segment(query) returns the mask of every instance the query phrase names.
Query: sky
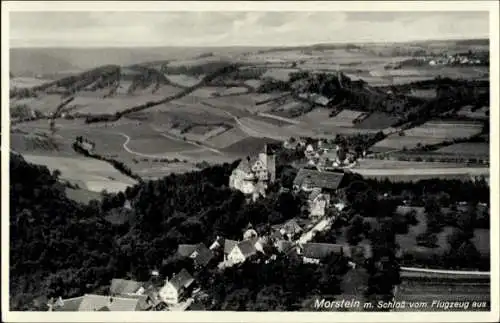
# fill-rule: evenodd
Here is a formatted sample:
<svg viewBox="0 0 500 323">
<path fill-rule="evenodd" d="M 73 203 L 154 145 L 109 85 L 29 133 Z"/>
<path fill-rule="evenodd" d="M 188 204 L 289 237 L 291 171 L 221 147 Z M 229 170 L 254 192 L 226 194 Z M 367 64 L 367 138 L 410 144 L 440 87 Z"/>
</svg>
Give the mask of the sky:
<svg viewBox="0 0 500 323">
<path fill-rule="evenodd" d="M 144 12 L 10 12 L 10 46 L 15 47 L 92 47 L 167 46 L 287 46 L 322 43 L 369 42 L 392 42 L 435 39 L 488 38 L 489 32 L 488 12 L 414 12 L 333 12 L 319 11 L 315 12 L 237 11 Z"/>
</svg>

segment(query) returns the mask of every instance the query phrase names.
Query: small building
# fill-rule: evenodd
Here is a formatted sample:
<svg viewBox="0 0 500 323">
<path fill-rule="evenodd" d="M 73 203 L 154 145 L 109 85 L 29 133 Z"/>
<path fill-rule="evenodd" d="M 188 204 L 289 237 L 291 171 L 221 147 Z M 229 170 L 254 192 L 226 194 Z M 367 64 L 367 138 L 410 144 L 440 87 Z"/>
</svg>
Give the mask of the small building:
<svg viewBox="0 0 500 323">
<path fill-rule="evenodd" d="M 351 257 L 351 251 L 349 246 L 342 245 L 338 244 L 318 243 L 306 243 L 299 247 L 298 251 L 300 256 L 302 256 L 304 263 L 311 263 L 318 264 L 332 255 Z"/>
<path fill-rule="evenodd" d="M 165 303 L 170 304 L 177 304 L 184 295 L 186 291 L 193 283 L 194 279 L 188 271 L 183 268 L 179 273 L 173 276 L 171 280 L 167 279 L 165 285 L 161 288 L 159 292 L 159 296 Z"/>
</svg>

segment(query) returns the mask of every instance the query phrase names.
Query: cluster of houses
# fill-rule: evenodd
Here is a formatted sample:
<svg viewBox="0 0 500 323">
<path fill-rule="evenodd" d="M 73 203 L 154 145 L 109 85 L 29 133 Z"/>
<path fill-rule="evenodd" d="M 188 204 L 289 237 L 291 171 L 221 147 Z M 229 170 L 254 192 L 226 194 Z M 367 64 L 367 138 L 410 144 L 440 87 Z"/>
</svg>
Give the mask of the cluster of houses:
<svg viewBox="0 0 500 323">
<path fill-rule="evenodd" d="M 278 253 L 284 254 L 289 257 L 296 257 L 305 263 L 318 264 L 334 255 L 347 257 L 352 268 L 363 263 L 372 257 L 371 249 L 368 245 L 356 246 L 322 243 L 299 243 L 297 239 L 306 230 L 296 220 L 292 219 L 280 225 L 273 226 L 271 235 L 259 236 L 250 224 L 244 233 L 241 241 L 226 239 L 219 237 L 208 247 L 204 243 L 194 244 L 182 244 L 178 246 L 177 254 L 194 260 L 196 271 L 216 263 L 212 261 L 218 251 L 222 251 L 224 256 L 217 268 L 221 269 L 240 264 L 259 254 L 267 256 L 266 263 L 275 260 Z M 170 278 L 165 280 L 161 287 L 156 284 L 124 279 L 112 279 L 108 295 L 86 294 L 82 296 L 66 299 L 60 298 L 47 300 L 48 311 L 174 311 L 185 310 L 190 307 L 193 302 L 193 295 L 200 295 L 200 289 L 193 275 L 184 268 Z M 158 271 L 153 271 L 152 276 L 159 276 Z"/>
<path fill-rule="evenodd" d="M 444 55 L 441 57 L 434 59 L 429 60 L 429 65 L 433 65 L 431 66 L 438 65 L 479 65 L 483 63 L 481 59 L 477 58 L 472 55 L 468 53 L 456 53 L 458 54 L 450 55 Z"/>
</svg>

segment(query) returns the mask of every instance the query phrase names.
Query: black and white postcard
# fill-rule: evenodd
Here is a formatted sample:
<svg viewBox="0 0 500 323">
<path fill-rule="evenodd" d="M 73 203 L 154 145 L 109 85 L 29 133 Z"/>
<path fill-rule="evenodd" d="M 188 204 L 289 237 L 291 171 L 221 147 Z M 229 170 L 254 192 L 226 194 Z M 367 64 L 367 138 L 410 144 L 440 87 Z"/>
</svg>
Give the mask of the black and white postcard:
<svg viewBox="0 0 500 323">
<path fill-rule="evenodd" d="M 367 2 L 235 2 L 128 2 L 14 1 L 2 3 L 2 319 L 9 322 L 134 321 L 230 322 L 299 321 L 337 322 L 496 321 L 499 313 L 498 104 L 498 5 L 497 1 Z"/>
</svg>

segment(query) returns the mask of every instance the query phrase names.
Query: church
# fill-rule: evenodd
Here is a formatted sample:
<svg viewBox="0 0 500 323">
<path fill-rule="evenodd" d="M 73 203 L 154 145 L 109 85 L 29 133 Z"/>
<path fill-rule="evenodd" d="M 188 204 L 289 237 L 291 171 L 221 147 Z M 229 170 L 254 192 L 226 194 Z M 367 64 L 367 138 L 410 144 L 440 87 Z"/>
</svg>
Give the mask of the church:
<svg viewBox="0 0 500 323">
<path fill-rule="evenodd" d="M 229 186 L 234 189 L 241 191 L 243 194 L 252 196 L 253 200 L 255 200 L 260 196 L 265 196 L 265 191 L 269 183 L 273 183 L 276 179 L 276 159 L 273 148 L 266 144 L 263 151 L 256 156 L 248 157 L 240 162 L 236 169 L 231 174 L 229 182 Z"/>
</svg>

